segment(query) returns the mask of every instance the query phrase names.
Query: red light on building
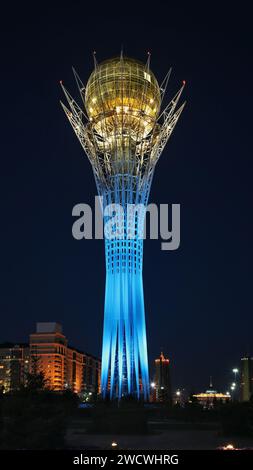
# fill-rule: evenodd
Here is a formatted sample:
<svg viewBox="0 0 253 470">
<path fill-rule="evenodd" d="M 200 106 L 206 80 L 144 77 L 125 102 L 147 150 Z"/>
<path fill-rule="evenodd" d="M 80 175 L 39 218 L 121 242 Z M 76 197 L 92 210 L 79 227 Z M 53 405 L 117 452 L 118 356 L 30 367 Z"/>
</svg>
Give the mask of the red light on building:
<svg viewBox="0 0 253 470">
<path fill-rule="evenodd" d="M 155 377 L 154 382 L 151 383 L 151 401 L 164 402 L 171 403 L 172 399 L 171 389 L 170 376 L 170 367 L 169 369 L 170 360 L 164 356 L 162 351 L 159 358 L 155 359 Z"/>
</svg>

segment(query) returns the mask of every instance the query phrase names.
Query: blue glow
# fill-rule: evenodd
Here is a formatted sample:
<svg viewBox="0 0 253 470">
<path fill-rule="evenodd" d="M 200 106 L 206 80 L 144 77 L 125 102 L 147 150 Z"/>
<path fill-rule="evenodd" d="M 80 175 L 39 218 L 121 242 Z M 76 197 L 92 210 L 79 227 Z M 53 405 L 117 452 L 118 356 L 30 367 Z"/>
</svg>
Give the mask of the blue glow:
<svg viewBox="0 0 253 470">
<path fill-rule="evenodd" d="M 124 209 L 124 217 L 122 223 L 122 237 L 113 240 L 105 239 L 106 269 L 106 278 L 102 359 L 102 371 L 101 382 L 102 394 L 104 398 L 109 395 L 111 399 L 129 395 L 146 400 L 149 398 L 149 379 L 144 300 L 142 275 L 143 253 L 143 240 L 138 235 L 138 224 L 143 228 L 145 209 L 144 205 L 144 213 L 137 215 L 129 222 L 126 215 L 127 202 L 142 202 L 147 200 L 150 183 L 143 186 L 142 191 L 137 190 L 138 184 L 130 175 L 115 175 L 113 189 L 101 192 L 104 202 L 104 206 L 113 202 L 120 203 Z M 135 235 L 130 240 L 128 236 L 129 226 Z M 127 185 L 122 184 L 125 178 Z M 122 189 L 117 191 L 118 186 Z M 135 191 L 130 190 L 134 187 Z"/>
</svg>

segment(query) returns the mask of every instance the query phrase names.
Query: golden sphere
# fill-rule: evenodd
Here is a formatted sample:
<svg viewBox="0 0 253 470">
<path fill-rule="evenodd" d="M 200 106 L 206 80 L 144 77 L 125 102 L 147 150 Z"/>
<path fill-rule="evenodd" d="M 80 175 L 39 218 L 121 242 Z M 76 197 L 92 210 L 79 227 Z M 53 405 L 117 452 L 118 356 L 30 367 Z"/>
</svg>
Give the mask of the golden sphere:
<svg viewBox="0 0 253 470">
<path fill-rule="evenodd" d="M 161 100 L 160 89 L 157 81 L 152 71 L 141 62 L 127 57 L 117 57 L 103 62 L 97 66 L 91 75 L 86 86 L 85 97 L 85 105 L 91 126 L 95 132 L 103 138 L 105 142 L 109 141 L 129 138 L 138 141 L 146 137 L 153 129 L 160 110 Z"/>
</svg>

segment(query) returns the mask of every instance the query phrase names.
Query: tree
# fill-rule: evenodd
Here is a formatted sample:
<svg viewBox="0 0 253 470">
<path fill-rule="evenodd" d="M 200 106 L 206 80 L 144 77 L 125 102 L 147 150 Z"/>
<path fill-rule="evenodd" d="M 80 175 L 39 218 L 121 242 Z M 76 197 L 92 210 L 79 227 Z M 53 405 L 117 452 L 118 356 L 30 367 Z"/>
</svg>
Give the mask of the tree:
<svg viewBox="0 0 253 470">
<path fill-rule="evenodd" d="M 32 373 L 28 373 L 26 378 L 27 382 L 26 389 L 29 391 L 38 391 L 45 390 L 47 387 L 47 378 L 46 380 L 43 372 L 40 372 L 36 374 Z"/>
<path fill-rule="evenodd" d="M 39 358 L 36 356 L 31 356 L 31 372 L 27 373 L 26 376 L 26 388 L 28 391 L 32 391 L 36 392 L 38 391 L 45 390 L 47 387 L 47 380 L 44 373 L 40 368 L 39 363 Z"/>
</svg>

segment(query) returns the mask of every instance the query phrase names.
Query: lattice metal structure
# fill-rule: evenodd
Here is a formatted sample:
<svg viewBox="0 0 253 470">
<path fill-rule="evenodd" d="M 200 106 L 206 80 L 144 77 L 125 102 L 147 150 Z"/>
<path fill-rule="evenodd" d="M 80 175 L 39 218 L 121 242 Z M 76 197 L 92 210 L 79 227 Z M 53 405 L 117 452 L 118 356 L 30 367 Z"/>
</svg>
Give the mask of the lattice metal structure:
<svg viewBox="0 0 253 470">
<path fill-rule="evenodd" d="M 95 67 L 85 87 L 75 71 L 74 73 L 83 104 L 82 109 L 61 84 L 68 103 L 68 107 L 61 103 L 66 114 L 92 166 L 99 195 L 103 197 L 103 210 L 110 205 L 112 213 L 114 204 L 120 204 L 123 209 L 122 215 L 117 222 L 118 233 L 115 239 L 105 238 L 106 278 L 101 384 L 103 397 L 118 398 L 128 395 L 149 400 L 149 378 L 142 273 L 143 245 L 142 235 L 145 213 L 155 166 L 177 122 L 185 104 L 177 107 L 185 82 L 168 105 L 161 112 L 161 107 L 166 90 L 171 70 L 170 69 L 160 87 L 150 68 L 150 54 L 146 64 L 122 55 L 98 64 L 94 55 Z M 129 214 L 127 208 L 130 203 L 145 209 Z"/>
</svg>

